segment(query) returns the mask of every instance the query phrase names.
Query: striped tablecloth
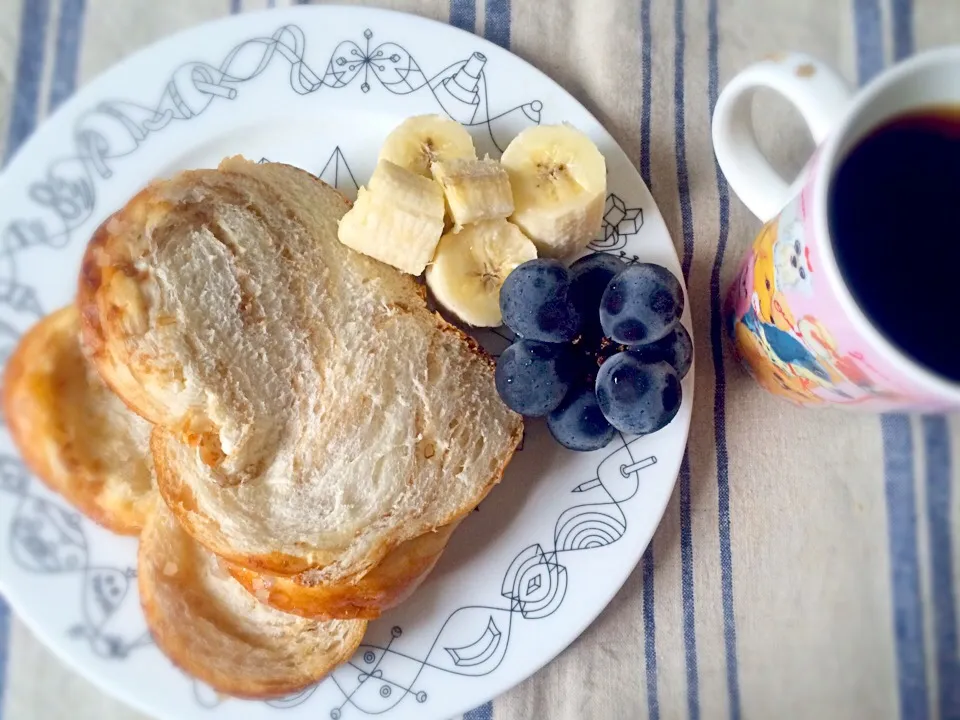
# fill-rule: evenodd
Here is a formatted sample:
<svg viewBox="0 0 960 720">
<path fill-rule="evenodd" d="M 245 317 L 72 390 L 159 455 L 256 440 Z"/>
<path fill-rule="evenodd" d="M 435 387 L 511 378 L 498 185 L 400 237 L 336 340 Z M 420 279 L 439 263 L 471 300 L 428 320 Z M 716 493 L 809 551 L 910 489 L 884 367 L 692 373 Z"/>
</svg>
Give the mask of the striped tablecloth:
<svg viewBox="0 0 960 720">
<path fill-rule="evenodd" d="M 730 193 L 710 153 L 709 118 L 720 86 L 746 63 L 780 49 L 802 49 L 836 65 L 852 82 L 864 82 L 888 64 L 921 48 L 960 41 L 960 0 L 412 0 L 378 3 L 455 24 L 508 47 L 560 82 L 601 119 L 640 169 L 665 216 L 688 274 L 697 344 L 697 401 L 688 455 L 662 525 L 640 566 L 600 619 L 556 661 L 506 695 L 464 716 L 470 720 L 558 720 L 660 718 L 960 719 L 960 676 L 957 580 L 960 576 L 960 422 L 957 418 L 853 415 L 798 410 L 763 394 L 733 361 L 721 340 L 720 295 L 759 224 Z M 136 49 L 170 32 L 224 15 L 274 4 L 269 0 L 0 0 L 0 137 L 8 156 L 74 89 Z M 61 665 L 4 609 L 0 609 L 0 719 L 127 720 L 141 716 L 111 700 Z M 783 170 L 796 171 L 811 149 L 796 117 L 774 98 L 766 98 L 756 112 L 764 147 Z"/>
</svg>

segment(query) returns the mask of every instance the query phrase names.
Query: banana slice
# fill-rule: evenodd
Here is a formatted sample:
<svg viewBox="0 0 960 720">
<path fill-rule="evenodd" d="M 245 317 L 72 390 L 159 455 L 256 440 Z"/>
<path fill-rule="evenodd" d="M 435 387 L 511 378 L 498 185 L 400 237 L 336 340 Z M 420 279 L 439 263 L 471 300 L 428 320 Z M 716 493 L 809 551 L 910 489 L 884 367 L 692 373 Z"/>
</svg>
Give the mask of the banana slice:
<svg viewBox="0 0 960 720">
<path fill-rule="evenodd" d="M 533 241 L 542 257 L 566 258 L 581 250 L 598 235 L 601 225 L 606 194 L 606 171 L 604 158 L 594 143 L 584 134 L 569 125 L 534 126 L 520 133 L 509 145 L 500 160 L 508 172 L 514 196 L 515 210 L 511 218 Z"/>
<path fill-rule="evenodd" d="M 422 115 L 408 118 L 388 135 L 380 151 L 379 159 L 388 160 L 426 178 L 431 177 L 430 167 L 432 162 L 456 159 L 477 159 L 471 135 L 457 122 L 439 115 Z"/>
<path fill-rule="evenodd" d="M 499 302 L 500 289 L 508 274 L 521 263 L 537 258 L 536 247 L 516 226 L 501 218 L 468 225 L 459 232 L 446 234 L 441 238 L 433 262 L 426 270 L 426 283 L 440 304 L 468 324 L 477 327 L 495 327 L 502 324 Z"/>
<path fill-rule="evenodd" d="M 346 246 L 413 275 L 420 275 L 434 254 L 444 229 L 444 198 L 442 190 L 438 184 L 386 160 L 380 160 L 366 188 L 360 188 L 354 207 L 341 218 L 338 233 L 339 240 Z"/>
<path fill-rule="evenodd" d="M 486 158 L 482 160 L 456 159 L 435 162 L 430 166 L 433 177 L 443 188 L 450 216 L 457 227 L 480 221 L 509 217 L 514 211 L 514 202 L 508 174 L 498 162 Z"/>
</svg>

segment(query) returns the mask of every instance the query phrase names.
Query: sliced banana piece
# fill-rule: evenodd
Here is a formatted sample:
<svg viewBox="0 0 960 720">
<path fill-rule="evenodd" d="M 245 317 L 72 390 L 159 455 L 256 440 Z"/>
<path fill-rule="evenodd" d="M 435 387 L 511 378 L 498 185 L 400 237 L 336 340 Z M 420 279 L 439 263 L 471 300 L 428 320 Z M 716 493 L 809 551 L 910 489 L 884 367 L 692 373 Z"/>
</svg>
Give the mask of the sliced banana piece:
<svg viewBox="0 0 960 720">
<path fill-rule="evenodd" d="M 480 221 L 509 217 L 514 211 L 514 202 L 508 174 L 498 162 L 486 158 L 482 160 L 456 159 L 434 162 L 431 166 L 433 177 L 443 188 L 448 210 L 453 223 L 458 227 Z"/>
<path fill-rule="evenodd" d="M 606 193 L 606 171 L 604 158 L 590 138 L 569 125 L 534 126 L 519 134 L 509 145 L 503 154 L 501 162 L 508 172 L 514 196 L 515 210 L 511 218 L 533 241 L 542 257 L 567 258 L 584 249 L 600 232 Z"/>
<path fill-rule="evenodd" d="M 438 184 L 386 160 L 380 160 L 366 188 L 360 188 L 356 203 L 340 220 L 338 235 L 341 242 L 351 248 L 413 275 L 420 275 L 434 254 L 444 228 L 444 195 Z"/>
<path fill-rule="evenodd" d="M 431 177 L 430 167 L 433 162 L 457 159 L 476 159 L 476 153 L 471 136 L 462 125 L 446 117 L 438 115 L 422 115 L 408 118 L 393 130 L 387 137 L 380 151 L 379 159 L 388 160 L 417 174 L 426 177 Z"/>
<path fill-rule="evenodd" d="M 426 282 L 438 303 L 469 325 L 480 327 L 496 327 L 502 324 L 499 302 L 500 289 L 507 276 L 520 264 L 537 257 L 536 247 L 514 224 L 502 219 L 495 219 L 465 226 L 460 232 L 444 234 L 439 244 L 433 262 L 426 270 Z"/>
</svg>

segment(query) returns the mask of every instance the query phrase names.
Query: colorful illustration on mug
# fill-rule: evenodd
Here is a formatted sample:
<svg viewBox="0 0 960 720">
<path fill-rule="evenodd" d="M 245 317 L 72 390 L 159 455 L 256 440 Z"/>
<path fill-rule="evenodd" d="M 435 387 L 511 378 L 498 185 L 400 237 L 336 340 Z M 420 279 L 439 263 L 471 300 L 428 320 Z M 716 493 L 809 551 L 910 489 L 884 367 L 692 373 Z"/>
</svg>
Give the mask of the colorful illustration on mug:
<svg viewBox="0 0 960 720">
<path fill-rule="evenodd" d="M 770 392 L 799 404 L 816 405 L 827 401 L 854 404 L 870 398 L 891 397 L 879 390 L 872 378 L 879 376 L 860 352 L 841 350 L 833 335 L 819 318 L 814 291 L 814 266 L 802 218 L 785 213 L 781 217 L 766 224 L 755 241 L 750 255 L 728 298 L 729 329 L 739 354 L 759 383 Z"/>
<path fill-rule="evenodd" d="M 780 237 L 773 246 L 775 286 L 782 292 L 789 290 L 808 296 L 812 296 L 812 267 L 809 249 L 806 244 L 803 223 L 799 220 L 793 220 L 779 229 Z"/>
</svg>

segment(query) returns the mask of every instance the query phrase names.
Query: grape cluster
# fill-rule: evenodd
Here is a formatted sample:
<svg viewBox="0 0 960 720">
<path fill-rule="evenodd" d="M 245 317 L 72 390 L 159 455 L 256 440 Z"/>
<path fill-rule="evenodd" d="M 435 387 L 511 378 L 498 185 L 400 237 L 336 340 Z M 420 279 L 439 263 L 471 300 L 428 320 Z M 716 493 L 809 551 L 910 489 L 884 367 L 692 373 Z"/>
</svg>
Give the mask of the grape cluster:
<svg viewBox="0 0 960 720">
<path fill-rule="evenodd" d="M 569 268 L 555 259 L 535 259 L 519 265 L 506 279 L 500 291 L 500 307 L 504 323 L 519 336 L 498 359 L 495 384 L 502 399 L 514 411 L 532 417 L 546 416 L 549 430 L 559 443 L 572 450 L 587 451 L 603 448 L 618 431 L 640 435 L 654 432 L 666 426 L 677 414 L 682 400 L 681 381 L 691 366 L 693 349 L 690 335 L 679 322 L 685 303 L 681 283 L 670 271 L 656 264 L 627 264 L 615 256 L 599 253 L 576 260 Z"/>
</svg>

